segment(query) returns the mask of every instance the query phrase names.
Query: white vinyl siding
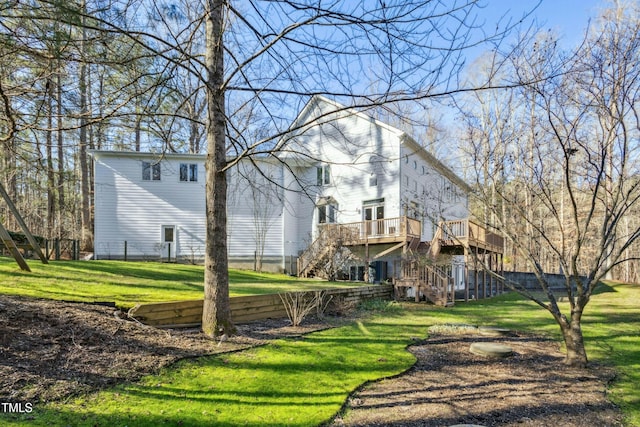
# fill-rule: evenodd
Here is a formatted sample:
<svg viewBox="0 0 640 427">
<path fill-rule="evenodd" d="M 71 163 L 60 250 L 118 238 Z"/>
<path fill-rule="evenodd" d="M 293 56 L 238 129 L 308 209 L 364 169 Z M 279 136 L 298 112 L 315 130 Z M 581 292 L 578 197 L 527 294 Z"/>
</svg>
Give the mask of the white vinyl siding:
<svg viewBox="0 0 640 427">
<path fill-rule="evenodd" d="M 124 257 L 124 242 L 127 241 L 127 256 L 133 259 L 155 259 L 166 256 L 168 247 L 164 232 L 166 226 L 173 226 L 174 239 L 171 250 L 172 255 L 188 259 L 200 259 L 204 258 L 205 242 L 205 196 L 203 180 L 197 179 L 196 171 L 204 171 L 204 156 L 187 155 L 188 161 L 182 160 L 182 155 L 165 155 L 159 163 L 149 154 L 147 159 L 140 153 L 94 152 L 95 164 L 95 254 L 98 259 L 120 258 Z M 246 192 L 234 203 L 231 195 L 228 210 L 228 249 L 230 258 L 253 256 L 255 249 L 254 235 L 256 227 L 252 202 L 256 197 L 248 197 Z M 266 235 L 265 257 L 282 256 L 282 201 L 275 199 L 276 206 L 269 210 L 272 214 L 267 220 L 269 229 Z M 151 164 L 155 162 L 161 166 L 162 183 L 140 179 L 142 167 L 145 162 Z M 191 176 L 197 181 L 189 181 L 189 186 L 180 180 L 182 164 L 187 164 L 187 178 L 190 178 L 190 169 L 195 173 Z M 229 188 L 235 188 L 238 175 L 230 172 Z"/>
<path fill-rule="evenodd" d="M 315 204 L 322 204 L 321 199 L 333 199 L 338 209 L 337 220 L 340 224 L 363 221 L 362 202 L 366 200 L 384 198 L 386 217 L 400 216 L 399 193 L 399 167 L 398 156 L 401 132 L 359 115 L 347 115 L 332 122 L 330 116 L 323 116 L 323 123 L 305 130 L 290 143 L 291 151 L 299 151 L 306 157 L 325 161 L 331 165 L 330 174 L 331 186 L 318 185 L 320 173 L 316 166 L 304 178 L 310 180 L 314 184 L 305 189 L 315 198 Z M 312 122 L 312 116 L 322 116 L 335 107 L 319 104 L 308 110 L 307 115 L 299 117 L 302 122 Z M 317 225 L 321 219 L 316 206 L 312 222 Z"/>
<path fill-rule="evenodd" d="M 126 240 L 128 256 L 134 258 L 152 258 L 166 255 L 162 227 L 168 224 L 175 225 L 172 253 L 183 255 L 186 251 L 204 254 L 204 186 L 183 186 L 177 179 L 177 164 L 167 159 L 160 162 L 152 158 L 140 160 L 140 156 L 115 155 L 102 155 L 97 152 L 95 172 L 95 252 L 97 258 L 123 257 L 124 251 L 124 244 Z M 147 181 L 139 179 L 141 169 L 145 163 L 157 164 L 161 167 L 163 179 L 161 185 L 151 180 Z"/>
</svg>

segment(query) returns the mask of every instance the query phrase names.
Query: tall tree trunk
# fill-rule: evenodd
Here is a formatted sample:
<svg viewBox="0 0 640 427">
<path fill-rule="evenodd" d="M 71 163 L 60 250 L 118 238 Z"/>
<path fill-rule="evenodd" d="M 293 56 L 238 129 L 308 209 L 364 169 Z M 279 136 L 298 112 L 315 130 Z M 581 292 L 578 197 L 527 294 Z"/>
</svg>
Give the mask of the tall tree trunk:
<svg viewBox="0 0 640 427">
<path fill-rule="evenodd" d="M 93 241 L 90 208 L 90 198 L 89 169 L 87 151 L 87 117 L 88 112 L 87 99 L 87 65 L 83 60 L 80 64 L 79 88 L 80 94 L 80 126 L 79 157 L 81 177 L 81 248 L 86 251 L 91 249 Z M 83 25 L 81 44 L 80 48 L 82 57 L 84 58 L 86 46 L 86 29 Z M 83 1 L 81 7 L 84 12 L 86 8 L 86 3 Z"/>
<path fill-rule="evenodd" d="M 47 219 L 48 237 L 54 237 L 53 233 L 55 225 L 55 217 L 56 213 L 55 204 L 55 175 L 53 161 L 53 151 L 52 147 L 53 143 L 53 91 L 51 79 L 47 79 L 47 89 L 46 93 L 47 99 L 47 120 L 46 143 L 46 161 L 47 165 L 46 169 L 47 179 Z"/>
<path fill-rule="evenodd" d="M 225 117 L 223 50 L 223 17 L 224 9 L 222 0 L 207 0 L 206 5 L 207 12 L 206 25 L 207 111 L 208 115 L 207 126 L 207 143 L 208 151 L 206 161 L 206 232 L 205 255 L 204 301 L 202 324 L 203 333 L 211 337 L 235 334 L 235 328 L 231 320 L 228 273 L 226 196 L 227 184 L 225 168 L 226 164 Z"/>
<path fill-rule="evenodd" d="M 17 205 L 17 154 L 15 138 L 12 136 L 3 141 L 2 173 L 4 177 L 4 186 L 11 200 Z M 7 214 L 4 220 L 4 226 L 9 230 L 13 230 L 17 229 L 17 223 L 13 215 Z"/>
<path fill-rule="evenodd" d="M 61 238 L 65 236 L 64 223 L 65 204 L 64 177 L 65 173 L 64 156 L 64 146 L 62 126 L 62 97 L 61 68 L 62 66 L 59 60 L 58 67 L 58 72 L 56 77 L 57 107 L 57 151 L 58 173 L 57 185 L 58 199 L 58 237 Z"/>
</svg>

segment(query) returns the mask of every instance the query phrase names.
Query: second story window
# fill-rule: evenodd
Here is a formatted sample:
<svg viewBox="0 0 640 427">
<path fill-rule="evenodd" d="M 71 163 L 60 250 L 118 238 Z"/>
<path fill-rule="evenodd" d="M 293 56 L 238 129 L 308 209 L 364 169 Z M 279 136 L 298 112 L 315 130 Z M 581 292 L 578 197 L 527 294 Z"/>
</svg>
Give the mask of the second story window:
<svg viewBox="0 0 640 427">
<path fill-rule="evenodd" d="M 337 205 L 327 204 L 329 205 L 324 205 L 318 206 L 318 221 L 320 224 L 331 223 L 336 223 Z"/>
<path fill-rule="evenodd" d="M 142 180 L 147 181 L 161 181 L 161 166 L 159 162 L 154 163 L 143 161 L 142 164 Z"/>
<path fill-rule="evenodd" d="M 330 174 L 330 165 L 321 165 L 316 168 L 317 172 L 317 185 L 319 186 L 323 186 L 330 185 L 331 181 Z"/>
<path fill-rule="evenodd" d="M 198 182 L 198 164 L 188 164 L 182 163 L 179 168 L 180 176 L 180 182 Z"/>
</svg>

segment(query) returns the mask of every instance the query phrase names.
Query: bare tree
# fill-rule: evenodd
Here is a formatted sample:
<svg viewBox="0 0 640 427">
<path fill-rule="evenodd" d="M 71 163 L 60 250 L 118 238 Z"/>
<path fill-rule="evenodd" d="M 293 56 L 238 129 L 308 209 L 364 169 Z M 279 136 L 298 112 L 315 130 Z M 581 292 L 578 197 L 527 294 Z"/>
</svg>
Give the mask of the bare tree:
<svg viewBox="0 0 640 427">
<path fill-rule="evenodd" d="M 542 296 L 515 283 L 507 283 L 551 313 L 561 330 L 567 350 L 566 361 L 567 365 L 582 366 L 588 363 L 581 323 L 585 308 L 601 280 L 607 277 L 615 266 L 629 261 L 629 249 L 640 238 L 640 227 L 632 227 L 628 220 L 638 209 L 640 198 L 638 143 L 640 124 L 636 103 L 640 92 L 640 71 L 635 60 L 640 54 L 640 16 L 637 6 L 616 6 L 604 13 L 597 27 L 573 53 L 562 52 L 550 34 L 534 39 L 532 44 L 513 55 L 513 74 L 531 83 L 517 90 L 518 103 L 511 106 L 522 119 L 517 121 L 516 138 L 499 134 L 490 139 L 488 145 L 481 140 L 469 140 L 475 163 L 475 180 L 478 187 L 478 203 L 490 214 L 484 218 L 489 226 L 502 232 L 537 276 Z M 542 260 L 549 253 L 556 259 L 564 279 L 564 292 L 569 302 L 568 311 L 563 311 L 547 278 L 548 270 Z"/>
<path fill-rule="evenodd" d="M 350 108 L 366 109 L 392 102 L 413 101 L 432 98 L 460 90 L 455 77 L 463 63 L 462 55 L 465 48 L 487 39 L 485 35 L 475 39 L 473 31 L 475 2 L 465 2 L 448 5 L 426 1 L 410 1 L 348 5 L 339 2 L 311 3 L 286 1 L 261 5 L 250 3 L 253 12 L 249 14 L 239 6 L 219 0 L 210 0 L 206 2 L 207 48 L 208 137 L 207 180 L 207 242 L 203 330 L 210 335 L 228 333 L 232 326 L 228 315 L 228 301 L 221 295 L 228 293 L 224 196 L 226 189 L 225 170 L 236 164 L 237 159 L 254 154 L 289 150 L 284 135 L 299 130 L 287 128 L 290 121 L 267 107 L 277 100 L 288 109 L 298 110 L 292 100 L 297 100 L 299 106 L 309 95 L 322 94 L 347 99 Z M 223 159 L 227 143 L 224 137 L 225 130 L 233 126 L 232 114 L 224 109 L 225 93 L 234 93 L 236 101 L 246 99 L 246 104 L 255 98 L 265 109 L 264 117 L 272 131 L 269 137 L 258 141 L 247 141 L 241 138 L 230 141 L 236 160 L 228 162 Z M 232 47 L 243 47 L 237 50 L 227 49 L 229 64 L 226 70 L 223 63 L 223 44 Z M 361 84 L 360 75 L 367 75 L 378 83 L 373 87 Z M 506 30 L 500 27 L 489 39 L 500 40 Z M 274 151 L 272 141 L 277 139 L 284 140 Z M 221 33 L 228 30 L 227 39 Z"/>
<path fill-rule="evenodd" d="M 229 311 L 226 212 L 227 172 L 243 158 L 285 152 L 290 149 L 286 136 L 304 128 L 304 122 L 296 129 L 289 128 L 291 121 L 312 94 L 326 95 L 353 109 L 366 111 L 379 106 L 426 101 L 456 92 L 486 87 L 486 81 L 474 87 L 462 86 L 457 76 L 464 64 L 465 51 L 482 43 L 498 44 L 513 26 L 509 21 L 500 22 L 493 33 L 478 31 L 477 1 L 434 2 L 430 0 L 345 2 L 333 1 L 282 1 L 274 2 L 206 0 L 200 13 L 183 14 L 187 19 L 170 19 L 181 11 L 180 3 L 167 1 L 149 2 L 123 2 L 109 12 L 89 13 L 74 2 L 62 3 L 44 0 L 37 2 L 35 8 L 25 5 L 17 12 L 44 22 L 50 17 L 36 13 L 40 4 L 60 8 L 63 12 L 57 18 L 64 25 L 79 27 L 117 39 L 128 48 L 120 49 L 121 60 L 109 55 L 112 64 L 97 56 L 94 63 L 112 66 L 114 70 L 126 69 L 129 61 L 154 59 L 148 73 L 158 83 L 171 80 L 179 68 L 194 78 L 192 89 L 205 88 L 207 106 L 205 117 L 188 118 L 196 123 L 204 123 L 207 142 L 205 288 L 203 331 L 210 336 L 234 333 Z M 149 113 L 127 110 L 141 96 L 155 93 L 167 100 L 165 91 L 155 91 L 156 85 L 144 85 L 141 90 L 127 91 L 144 78 L 144 73 L 129 83 L 114 84 L 113 93 L 100 92 L 101 105 L 92 120 L 98 123 Z M 119 142 L 122 132 L 114 126 L 99 131 L 99 136 Z M 194 52 L 186 41 L 205 40 L 204 52 Z M 247 109 L 259 109 L 249 124 L 242 117 Z M 268 130 L 260 140 L 251 139 L 261 127 Z M 192 96 L 182 106 L 192 105 L 196 115 L 199 108 Z M 158 107 L 152 114 L 165 117 L 168 111 Z M 167 30 L 157 30 L 163 24 Z"/>
</svg>

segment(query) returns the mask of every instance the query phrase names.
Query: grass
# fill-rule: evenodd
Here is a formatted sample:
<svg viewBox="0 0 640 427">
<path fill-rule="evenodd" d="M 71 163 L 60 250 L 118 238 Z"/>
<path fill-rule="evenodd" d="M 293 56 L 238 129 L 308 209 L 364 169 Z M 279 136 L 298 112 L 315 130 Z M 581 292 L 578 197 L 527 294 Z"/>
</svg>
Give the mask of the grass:
<svg viewBox="0 0 640 427">
<path fill-rule="evenodd" d="M 425 337 L 429 326 L 448 323 L 464 323 L 499 326 L 516 330 L 547 334 L 560 342 L 559 330 L 550 315 L 532 303 L 510 293 L 496 298 L 457 304 L 452 308 L 441 309 L 419 304 L 400 304 L 375 301 L 366 304 L 366 308 L 377 314 L 346 326 L 308 335 L 302 339 L 282 340 L 266 346 L 236 353 L 185 361 L 136 383 L 121 385 L 112 389 L 62 402 L 38 405 L 33 413 L 12 420 L 21 425 L 199 425 L 298 426 L 317 425 L 332 418 L 350 393 L 364 382 L 403 372 L 415 361 L 405 348 L 415 337 Z M 630 426 L 640 426 L 640 397 L 636 389 L 640 381 L 640 286 L 607 282 L 587 307 L 582 324 L 590 360 L 616 367 L 619 375 L 609 389 L 611 399 L 623 409 Z M 78 282 L 77 286 L 98 282 L 127 283 L 144 291 L 143 283 L 153 283 L 154 290 L 172 282 L 197 284 L 202 279 L 197 267 L 166 264 L 133 264 L 125 270 L 131 277 L 122 275 L 118 262 L 86 263 L 62 263 L 34 268 L 34 274 L 46 290 L 46 278 L 62 281 L 54 287 L 61 293 L 65 284 Z M 232 291 L 251 292 L 255 287 L 288 286 L 289 282 L 301 283 L 285 276 L 256 275 L 248 272 L 232 272 Z M 14 268 L 0 262 L 0 275 L 23 276 Z M 28 281 L 19 285 L 7 284 L 5 277 L 0 277 L 0 292 L 9 287 L 29 289 Z M 119 289 L 122 300 L 130 301 L 131 297 Z M 149 265 L 160 271 L 149 271 Z M 312 281 L 308 286 L 320 284 Z"/>
<path fill-rule="evenodd" d="M 350 392 L 366 381 L 397 374 L 409 368 L 415 361 L 414 356 L 404 350 L 414 336 L 426 336 L 426 326 L 416 318 L 409 322 L 402 316 L 379 316 L 342 327 L 311 334 L 301 339 L 279 340 L 269 345 L 237 353 L 201 358 L 195 361 L 184 361 L 158 375 L 150 376 L 135 384 L 127 384 L 89 396 L 62 403 L 56 403 L 37 408 L 28 419 L 16 422 L 23 425 L 59 425 L 90 426 L 99 425 L 172 426 L 235 425 L 258 426 L 312 426 L 327 421 L 338 411 Z"/>
<path fill-rule="evenodd" d="M 32 272 L 22 272 L 12 258 L 0 257 L 0 294 L 17 295 L 58 300 L 88 302 L 114 302 L 120 307 L 129 308 L 138 303 L 199 299 L 203 297 L 204 270 L 202 266 L 148 262 L 90 261 L 69 261 L 51 262 L 47 265 L 34 261 L 29 262 Z M 299 290 L 322 289 L 349 286 L 362 286 L 362 284 L 342 282 L 337 283 L 312 280 L 303 280 L 280 274 L 262 273 L 240 270 L 230 270 L 230 296 L 237 296 L 275 293 Z"/>
</svg>

